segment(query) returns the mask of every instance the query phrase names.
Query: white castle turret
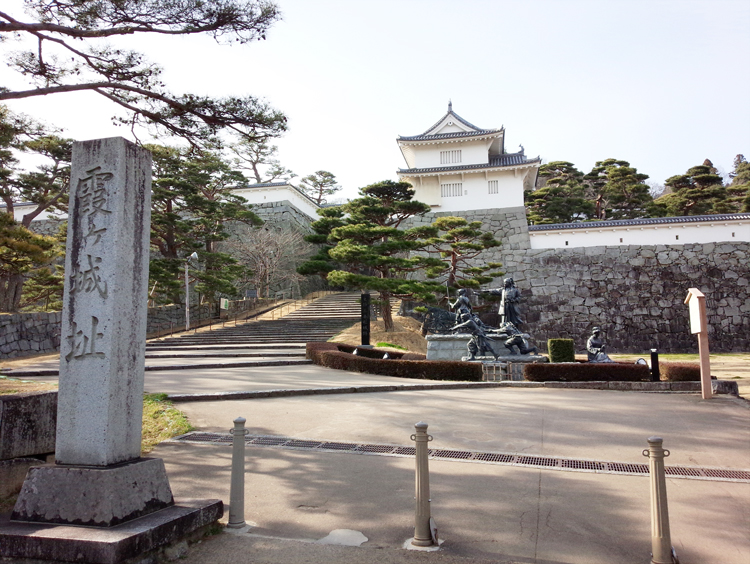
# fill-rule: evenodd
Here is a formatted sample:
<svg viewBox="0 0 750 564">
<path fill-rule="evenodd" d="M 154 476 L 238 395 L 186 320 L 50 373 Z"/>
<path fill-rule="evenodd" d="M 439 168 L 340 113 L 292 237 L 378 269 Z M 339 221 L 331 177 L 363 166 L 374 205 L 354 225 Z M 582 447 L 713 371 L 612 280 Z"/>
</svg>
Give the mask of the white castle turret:
<svg viewBox="0 0 750 564">
<path fill-rule="evenodd" d="M 398 170 L 399 179 L 412 183 L 416 192 L 415 199 L 430 205 L 435 212 L 453 212 L 490 209 L 523 208 L 523 189 L 532 189 L 535 183 L 541 158 L 526 158 L 522 145 L 520 152 L 506 153 L 504 143 L 505 129 L 482 129 L 468 122 L 453 112 L 450 101 L 447 113 L 435 124 L 422 134 L 413 136 L 398 136 L 397 141 L 408 168 Z"/>
</svg>

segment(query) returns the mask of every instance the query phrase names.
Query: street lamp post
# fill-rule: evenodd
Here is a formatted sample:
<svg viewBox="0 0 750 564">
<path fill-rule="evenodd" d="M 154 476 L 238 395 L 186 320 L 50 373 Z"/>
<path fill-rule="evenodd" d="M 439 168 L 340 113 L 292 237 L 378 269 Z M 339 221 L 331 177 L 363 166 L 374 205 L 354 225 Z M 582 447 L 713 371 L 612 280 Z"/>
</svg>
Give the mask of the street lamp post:
<svg viewBox="0 0 750 564">
<path fill-rule="evenodd" d="M 198 257 L 197 252 L 193 252 L 190 256 L 188 256 L 185 262 L 185 304 L 186 326 L 185 330 L 188 331 L 190 327 L 190 310 L 189 287 L 189 279 L 188 274 L 189 264 L 192 259 L 197 259 Z"/>
</svg>

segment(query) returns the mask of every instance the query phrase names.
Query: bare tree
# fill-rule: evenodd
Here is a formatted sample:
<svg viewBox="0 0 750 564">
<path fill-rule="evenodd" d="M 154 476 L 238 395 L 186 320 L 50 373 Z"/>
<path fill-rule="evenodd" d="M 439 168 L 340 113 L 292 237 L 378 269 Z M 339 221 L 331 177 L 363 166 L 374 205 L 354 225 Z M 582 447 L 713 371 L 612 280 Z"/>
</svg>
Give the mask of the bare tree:
<svg viewBox="0 0 750 564">
<path fill-rule="evenodd" d="M 251 273 L 237 285 L 244 289 L 256 288 L 260 297 L 270 297 L 273 289 L 291 286 L 305 280 L 306 277 L 297 273 L 296 268 L 313 253 L 313 246 L 304 241 L 304 233 L 290 228 L 282 228 L 267 224 L 257 229 L 246 225 L 239 225 L 233 231 L 233 237 L 221 244 L 223 251 L 230 254 L 241 264 L 249 268 Z"/>
</svg>

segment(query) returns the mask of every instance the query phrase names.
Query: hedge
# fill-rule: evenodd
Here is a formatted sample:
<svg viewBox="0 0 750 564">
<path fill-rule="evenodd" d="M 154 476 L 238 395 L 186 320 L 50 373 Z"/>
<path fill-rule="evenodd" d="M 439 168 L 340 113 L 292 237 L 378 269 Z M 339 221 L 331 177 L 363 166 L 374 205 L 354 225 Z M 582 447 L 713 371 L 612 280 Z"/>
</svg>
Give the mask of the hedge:
<svg viewBox="0 0 750 564">
<path fill-rule="evenodd" d="M 680 362 L 668 362 L 660 361 L 659 366 L 661 380 L 670 381 L 700 381 L 700 364 L 696 363 Z"/>
<path fill-rule="evenodd" d="M 575 362 L 575 351 L 573 339 L 556 338 L 547 340 L 549 359 L 551 363 Z"/>
<path fill-rule="evenodd" d="M 307 343 L 306 356 L 316 364 L 334 369 L 354 371 L 389 376 L 418 379 L 462 381 L 482 381 L 482 365 L 477 363 L 443 361 L 409 360 L 402 359 L 403 353 L 394 353 L 387 351 L 391 359 L 382 359 L 386 351 L 375 349 L 364 349 L 343 344 L 314 342 Z M 412 353 L 408 356 L 417 356 L 417 353 Z M 357 354 L 351 354 L 356 348 Z"/>
<path fill-rule="evenodd" d="M 526 365 L 524 369 L 524 376 L 526 380 L 538 382 L 551 381 L 565 381 L 569 382 L 582 381 L 641 381 L 650 379 L 650 371 L 647 365 L 618 363 L 573 363 L 531 363 Z"/>
</svg>

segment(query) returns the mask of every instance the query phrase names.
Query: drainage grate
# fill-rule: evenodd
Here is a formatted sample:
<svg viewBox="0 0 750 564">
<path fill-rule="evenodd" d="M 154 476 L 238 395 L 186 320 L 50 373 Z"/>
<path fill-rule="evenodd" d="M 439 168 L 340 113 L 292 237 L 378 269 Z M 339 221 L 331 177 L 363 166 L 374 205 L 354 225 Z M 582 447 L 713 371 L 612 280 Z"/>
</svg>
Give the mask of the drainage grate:
<svg viewBox="0 0 750 564">
<path fill-rule="evenodd" d="M 346 451 L 353 450 L 357 447 L 356 443 L 327 442 L 326 442 L 320 446 L 321 449 L 328 450 L 333 450 Z"/>
<path fill-rule="evenodd" d="M 378 454 L 388 454 L 392 453 L 396 447 L 391 445 L 381 445 L 365 444 L 363 445 L 359 445 L 356 450 L 359 452 L 373 453 Z"/>
<path fill-rule="evenodd" d="M 701 475 L 699 471 L 695 469 L 691 468 L 679 467 L 675 467 L 665 466 L 665 475 L 690 476 L 699 476 Z"/>
<path fill-rule="evenodd" d="M 433 458 L 439 458 L 460 459 L 464 460 L 469 459 L 473 456 L 474 453 L 468 451 L 446 450 L 434 450 L 432 454 Z"/>
<path fill-rule="evenodd" d="M 561 462 L 561 467 L 566 468 L 580 470 L 587 470 L 606 471 L 606 465 L 605 463 L 590 461 L 578 460 L 574 460 L 562 459 Z"/>
<path fill-rule="evenodd" d="M 632 474 L 648 474 L 649 470 L 648 466 L 643 464 L 612 463 L 608 463 L 609 470 L 614 472 Z"/>
<path fill-rule="evenodd" d="M 288 439 L 284 438 L 261 437 L 257 437 L 259 438 L 247 439 L 250 444 L 264 445 L 273 446 L 282 445 L 288 442 Z"/>
<path fill-rule="evenodd" d="M 511 463 L 517 456 L 507 454 L 487 453 L 475 453 L 473 460 L 478 461 L 488 462 Z"/>
<path fill-rule="evenodd" d="M 431 458 L 459 461 L 522 466 L 562 471 L 585 472 L 636 475 L 644 476 L 649 474 L 648 465 L 617 462 L 611 462 L 488 452 L 477 452 L 447 449 L 431 449 L 427 451 Z M 275 436 L 247 435 L 246 443 L 255 446 L 265 446 L 345 453 L 415 457 L 416 449 L 412 446 L 355 443 L 299 439 Z M 669 466 L 664 468 L 667 475 L 673 478 L 742 482 L 750 483 L 750 470 Z M 233 439 L 231 435 L 199 432 L 193 432 L 172 439 L 169 441 L 203 444 L 230 444 Z"/>
<path fill-rule="evenodd" d="M 706 475 L 715 478 L 719 478 L 735 480 L 750 481 L 750 471 L 719 469 L 702 469 Z"/>
<path fill-rule="evenodd" d="M 546 458 L 530 456 L 523 456 L 518 459 L 518 464 L 527 465 L 532 465 L 550 467 L 556 467 L 558 464 L 558 460 L 551 458 Z"/>
<path fill-rule="evenodd" d="M 283 445 L 287 447 L 306 448 L 315 448 L 324 443 L 320 441 L 299 440 L 293 439 L 288 441 Z"/>
</svg>

